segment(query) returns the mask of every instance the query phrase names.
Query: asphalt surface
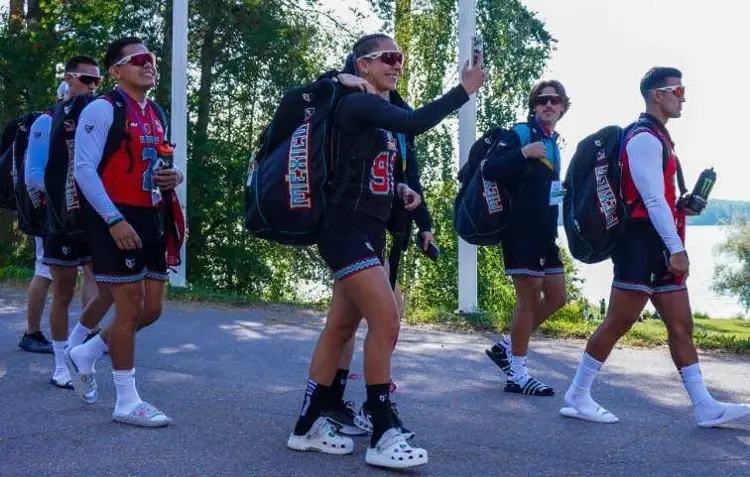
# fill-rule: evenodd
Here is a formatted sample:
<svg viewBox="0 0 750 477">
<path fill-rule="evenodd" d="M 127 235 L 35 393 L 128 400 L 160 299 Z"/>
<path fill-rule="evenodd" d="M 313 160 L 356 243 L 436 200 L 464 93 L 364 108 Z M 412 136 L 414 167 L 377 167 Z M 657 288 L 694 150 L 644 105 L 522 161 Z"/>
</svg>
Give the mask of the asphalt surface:
<svg viewBox="0 0 750 477">
<path fill-rule="evenodd" d="M 137 340 L 136 373 L 140 396 L 166 412 L 175 422 L 166 429 L 140 429 L 110 422 L 115 396 L 107 357 L 97 364 L 101 398 L 98 404 L 86 405 L 73 393 L 47 384 L 53 368 L 53 356 L 25 353 L 16 346 L 25 326 L 23 293 L 14 289 L 0 288 L 0 476 L 329 476 L 387 475 L 393 472 L 372 468 L 363 462 L 368 438 L 356 439 L 354 454 L 345 457 L 289 451 L 284 445 L 302 402 L 310 355 L 323 320 L 318 314 L 272 306 L 250 309 L 168 303 L 161 321 L 141 334 Z M 725 429 L 701 429 L 695 426 L 688 399 L 666 350 L 617 349 L 595 385 L 594 397 L 620 417 L 620 423 L 606 426 L 565 419 L 556 414 L 581 352 L 583 342 L 533 339 L 530 359 L 532 373 L 559 391 L 552 399 L 504 394 L 504 376 L 484 354 L 489 337 L 404 328 L 392 368 L 399 387 L 396 399 L 406 424 L 418 433 L 412 444 L 427 448 L 431 463 L 419 469 L 397 474 L 452 476 L 750 476 L 750 418 Z M 750 358 L 702 354 L 703 372 L 710 390 L 723 400 L 750 402 Z M 362 380 L 351 380 L 346 395 L 360 403 L 365 393 Z M 362 328 L 352 370 L 361 370 Z M 80 311 L 77 303 L 71 314 L 71 327 Z"/>
</svg>

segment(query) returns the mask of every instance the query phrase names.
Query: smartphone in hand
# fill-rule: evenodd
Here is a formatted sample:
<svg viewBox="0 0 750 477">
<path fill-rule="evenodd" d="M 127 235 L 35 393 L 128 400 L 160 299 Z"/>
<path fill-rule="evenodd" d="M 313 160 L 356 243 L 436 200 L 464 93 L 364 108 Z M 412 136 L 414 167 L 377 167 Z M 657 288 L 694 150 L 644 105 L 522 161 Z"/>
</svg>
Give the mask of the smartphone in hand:
<svg viewBox="0 0 750 477">
<path fill-rule="evenodd" d="M 472 36 L 472 45 L 471 66 L 474 67 L 478 63 L 480 54 L 483 55 L 484 53 L 484 45 L 483 38 L 479 32 Z"/>
<path fill-rule="evenodd" d="M 417 239 L 414 243 L 423 255 L 432 260 L 437 261 L 439 254 L 439 250 L 437 246 L 431 241 L 429 242 L 426 250 L 422 248 L 423 240 L 422 233 L 417 234 Z"/>
</svg>

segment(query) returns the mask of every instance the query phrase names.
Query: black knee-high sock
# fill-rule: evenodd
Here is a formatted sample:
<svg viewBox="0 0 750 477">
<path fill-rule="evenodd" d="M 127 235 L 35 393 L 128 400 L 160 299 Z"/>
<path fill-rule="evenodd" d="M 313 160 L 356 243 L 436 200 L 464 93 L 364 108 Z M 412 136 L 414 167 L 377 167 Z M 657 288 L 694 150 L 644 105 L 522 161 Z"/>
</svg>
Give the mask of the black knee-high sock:
<svg viewBox="0 0 750 477">
<path fill-rule="evenodd" d="M 314 423 L 320 415 L 323 407 L 328 397 L 331 387 L 322 385 L 310 379 L 308 382 L 303 404 L 294 432 L 295 435 L 305 435 L 311 428 Z"/>
<path fill-rule="evenodd" d="M 349 373 L 349 369 L 339 369 L 332 383 L 329 395 L 326 403 L 324 407 L 326 410 L 334 407 L 343 401 L 343 396 L 344 396 Z"/>
<path fill-rule="evenodd" d="M 371 447 L 375 447 L 381 436 L 389 429 L 394 426 L 391 420 L 390 405 L 390 383 L 383 383 L 385 384 L 366 385 L 368 399 L 367 400 L 367 405 L 372 417 L 373 430 L 371 440 Z"/>
</svg>

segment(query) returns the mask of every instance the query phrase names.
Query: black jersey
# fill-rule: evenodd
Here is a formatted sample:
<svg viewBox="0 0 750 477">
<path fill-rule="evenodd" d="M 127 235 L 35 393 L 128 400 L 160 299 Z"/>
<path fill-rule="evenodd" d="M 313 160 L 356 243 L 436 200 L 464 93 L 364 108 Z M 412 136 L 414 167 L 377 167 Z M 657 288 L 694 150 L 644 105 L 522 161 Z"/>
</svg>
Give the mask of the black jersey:
<svg viewBox="0 0 750 477">
<path fill-rule="evenodd" d="M 470 99 L 462 86 L 457 86 L 441 97 L 414 111 L 406 110 L 393 105 L 380 96 L 367 93 L 351 93 L 341 100 L 337 114 L 339 163 L 346 162 L 349 173 L 346 186 L 338 201 L 340 205 L 358 213 L 373 217 L 385 223 L 389 219 L 396 183 L 404 181 L 401 168 L 394 168 L 399 152 L 399 148 L 396 133 L 416 135 L 429 130 Z"/>
</svg>

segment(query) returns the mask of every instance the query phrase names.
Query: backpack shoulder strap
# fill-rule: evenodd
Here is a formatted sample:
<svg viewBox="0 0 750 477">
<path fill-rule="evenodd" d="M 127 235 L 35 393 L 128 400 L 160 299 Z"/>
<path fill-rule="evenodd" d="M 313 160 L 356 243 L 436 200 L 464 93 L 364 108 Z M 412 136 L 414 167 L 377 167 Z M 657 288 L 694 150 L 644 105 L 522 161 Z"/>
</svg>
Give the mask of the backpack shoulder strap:
<svg viewBox="0 0 750 477">
<path fill-rule="evenodd" d="M 101 161 L 98 167 L 98 172 L 101 174 L 109 160 L 119 148 L 126 136 L 125 128 L 126 118 L 127 117 L 124 103 L 117 90 L 114 90 L 98 97 L 108 101 L 113 105 L 113 122 L 108 133 Z"/>
<path fill-rule="evenodd" d="M 157 103 L 151 100 L 148 100 L 149 104 L 155 109 L 164 129 L 164 136 L 167 141 L 171 143 L 170 136 L 170 132 L 169 125 L 167 121 L 167 117 L 165 112 L 161 106 Z"/>
</svg>

